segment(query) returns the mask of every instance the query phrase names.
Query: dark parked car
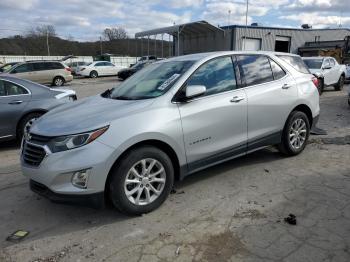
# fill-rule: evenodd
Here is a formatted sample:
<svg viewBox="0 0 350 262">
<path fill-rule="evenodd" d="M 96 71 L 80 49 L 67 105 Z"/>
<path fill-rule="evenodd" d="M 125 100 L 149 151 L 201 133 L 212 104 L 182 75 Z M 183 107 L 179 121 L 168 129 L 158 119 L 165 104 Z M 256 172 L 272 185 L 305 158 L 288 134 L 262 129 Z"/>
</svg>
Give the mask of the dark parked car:
<svg viewBox="0 0 350 262">
<path fill-rule="evenodd" d="M 119 71 L 117 75 L 120 79 L 124 80 L 131 76 L 132 75 L 146 66 L 150 64 L 150 62 L 140 62 L 136 64 L 129 68 L 123 69 Z"/>
<path fill-rule="evenodd" d="M 33 121 L 48 111 L 60 105 L 76 100 L 76 95 L 74 90 L 54 89 L 22 79 L 20 79 L 8 76 L 0 76 L 0 141 L 16 139 L 21 139 L 24 133 L 25 128 L 29 128 Z"/>
</svg>

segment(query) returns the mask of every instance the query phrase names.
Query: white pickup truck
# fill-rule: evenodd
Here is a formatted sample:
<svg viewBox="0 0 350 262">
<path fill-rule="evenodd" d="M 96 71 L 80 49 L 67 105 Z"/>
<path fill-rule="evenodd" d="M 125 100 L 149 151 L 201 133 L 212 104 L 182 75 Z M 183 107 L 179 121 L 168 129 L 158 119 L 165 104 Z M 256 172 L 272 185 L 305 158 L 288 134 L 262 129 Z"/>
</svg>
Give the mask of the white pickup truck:
<svg viewBox="0 0 350 262">
<path fill-rule="evenodd" d="M 345 81 L 346 70 L 346 66 L 340 64 L 332 57 L 302 57 L 303 60 L 309 69 L 311 73 L 315 75 L 323 81 L 322 86 L 320 91 L 323 92 L 323 87 L 328 86 L 333 86 L 338 91 L 342 89 Z"/>
</svg>

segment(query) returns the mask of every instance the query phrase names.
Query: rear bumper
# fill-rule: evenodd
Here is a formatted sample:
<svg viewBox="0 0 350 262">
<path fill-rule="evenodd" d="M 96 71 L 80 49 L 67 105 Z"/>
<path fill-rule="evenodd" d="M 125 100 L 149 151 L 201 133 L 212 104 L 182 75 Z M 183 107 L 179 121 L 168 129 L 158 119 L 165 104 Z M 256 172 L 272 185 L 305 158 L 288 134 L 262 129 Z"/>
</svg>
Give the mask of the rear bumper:
<svg viewBox="0 0 350 262">
<path fill-rule="evenodd" d="M 54 202 L 61 203 L 81 205 L 82 206 L 86 206 L 96 208 L 103 208 L 105 203 L 104 196 L 104 192 L 89 194 L 85 195 L 59 194 L 54 192 L 44 185 L 31 179 L 30 182 L 30 189 L 34 192 Z"/>
<path fill-rule="evenodd" d="M 65 82 L 71 82 L 73 79 L 73 75 L 67 75 L 69 76 L 65 76 Z"/>
</svg>

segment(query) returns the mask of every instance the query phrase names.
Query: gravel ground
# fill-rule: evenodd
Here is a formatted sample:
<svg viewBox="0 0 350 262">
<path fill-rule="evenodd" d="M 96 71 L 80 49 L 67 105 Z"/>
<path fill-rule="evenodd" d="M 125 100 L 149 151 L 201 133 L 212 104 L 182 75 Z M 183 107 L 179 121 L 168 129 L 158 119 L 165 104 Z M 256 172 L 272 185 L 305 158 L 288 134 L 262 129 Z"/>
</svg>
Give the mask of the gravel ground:
<svg viewBox="0 0 350 262">
<path fill-rule="evenodd" d="M 55 204 L 32 193 L 28 188 L 28 180 L 21 175 L 18 159 L 18 148 L 15 143 L 5 143 L 0 146 L 0 261 L 220 261 L 350 261 L 350 114 L 345 91 L 340 92 L 328 91 L 321 96 L 321 114 L 319 126 L 328 131 L 328 136 L 312 136 L 306 149 L 301 155 L 290 158 L 282 157 L 273 147 L 225 163 L 197 173 L 176 184 L 176 191 L 158 210 L 140 217 L 127 217 L 108 207 L 102 211 L 81 207 Z M 119 84 L 113 77 L 94 80 L 86 79 L 76 80 L 69 86 L 77 91 L 79 97 L 90 96 Z M 19 229 L 30 231 L 29 235 L 19 243 L 5 242 L 6 236 Z M 290 213 L 296 216 L 297 224 L 293 226 L 283 221 Z"/>
</svg>

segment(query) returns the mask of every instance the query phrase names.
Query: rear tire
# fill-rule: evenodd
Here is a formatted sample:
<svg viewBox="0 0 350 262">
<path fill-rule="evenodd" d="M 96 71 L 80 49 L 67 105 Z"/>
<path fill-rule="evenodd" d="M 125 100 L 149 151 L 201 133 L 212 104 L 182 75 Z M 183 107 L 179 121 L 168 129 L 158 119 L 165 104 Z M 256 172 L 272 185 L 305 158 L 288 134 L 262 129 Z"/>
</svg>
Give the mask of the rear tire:
<svg viewBox="0 0 350 262">
<path fill-rule="evenodd" d="M 55 86 L 63 86 L 65 82 L 65 81 L 63 77 L 58 76 L 54 78 L 53 81 L 52 85 Z"/>
<path fill-rule="evenodd" d="M 97 78 L 98 76 L 98 75 L 97 71 L 93 70 L 94 71 L 91 71 L 89 75 L 91 79 L 92 78 Z"/>
<path fill-rule="evenodd" d="M 109 186 L 109 194 L 111 201 L 116 208 L 123 213 L 131 215 L 139 215 L 153 211 L 161 205 L 167 198 L 172 188 L 174 180 L 174 171 L 172 162 L 167 154 L 157 148 L 150 146 L 142 146 L 128 152 L 118 163 L 112 170 Z"/>
<path fill-rule="evenodd" d="M 26 128 L 28 132 L 30 128 L 34 120 L 35 120 L 43 115 L 44 113 L 37 112 L 35 113 L 31 113 L 26 116 L 22 119 L 21 120 L 17 128 L 17 139 L 20 140 L 22 139 L 24 134 L 24 131 Z"/>
<path fill-rule="evenodd" d="M 336 91 L 338 91 L 342 90 L 344 85 L 345 79 L 344 75 L 341 75 L 339 79 L 337 84 L 334 86 Z"/>
<path fill-rule="evenodd" d="M 289 116 L 286 122 L 282 135 L 281 143 L 277 146 L 280 152 L 286 155 L 292 156 L 297 155 L 303 151 L 307 143 L 309 137 L 310 131 L 310 125 L 309 120 L 305 113 L 298 111 L 293 111 Z"/>
</svg>

